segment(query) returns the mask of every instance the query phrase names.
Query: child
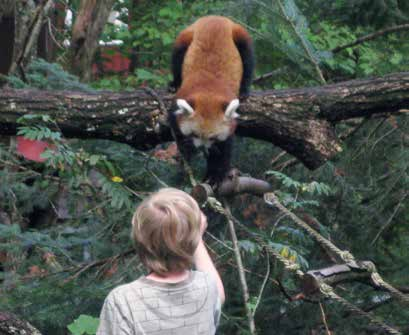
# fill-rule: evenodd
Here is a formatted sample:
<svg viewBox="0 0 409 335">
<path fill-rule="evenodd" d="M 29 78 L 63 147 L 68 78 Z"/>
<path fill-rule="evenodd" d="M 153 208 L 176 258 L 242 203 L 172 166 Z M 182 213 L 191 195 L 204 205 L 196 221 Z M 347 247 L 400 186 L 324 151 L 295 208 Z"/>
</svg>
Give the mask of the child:
<svg viewBox="0 0 409 335">
<path fill-rule="evenodd" d="M 202 236 L 207 226 L 207 222 L 196 201 L 185 192 L 170 188 L 164 188 L 144 200 L 136 210 L 132 220 L 132 237 L 136 244 L 139 257 L 150 273 L 130 283 L 118 287 L 111 291 L 105 301 L 101 314 L 97 335 L 137 335 L 142 334 L 159 335 L 172 334 L 177 335 L 214 334 L 220 317 L 221 307 L 225 299 L 223 284 L 202 240 Z M 189 270 L 194 263 L 196 271 Z"/>
</svg>

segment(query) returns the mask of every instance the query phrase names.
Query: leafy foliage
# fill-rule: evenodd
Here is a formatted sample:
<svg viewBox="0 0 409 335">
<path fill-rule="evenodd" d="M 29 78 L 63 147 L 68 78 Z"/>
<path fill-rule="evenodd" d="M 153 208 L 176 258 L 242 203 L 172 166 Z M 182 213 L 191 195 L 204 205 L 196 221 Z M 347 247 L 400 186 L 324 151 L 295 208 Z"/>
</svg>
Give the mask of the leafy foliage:
<svg viewBox="0 0 409 335">
<path fill-rule="evenodd" d="M 86 92 L 94 91 L 90 87 L 84 84 L 80 83 L 77 77 L 68 73 L 63 70 L 62 66 L 56 63 L 51 64 L 42 59 L 35 59 L 28 65 L 26 76 L 26 82 L 15 76 L 8 77 L 8 80 L 11 85 L 16 88 L 24 88 L 35 87 L 40 89 L 55 90 L 78 90 Z"/>
<path fill-rule="evenodd" d="M 409 15 L 409 7 L 407 1 L 395 0 L 339 0 L 328 2 L 318 0 L 314 0 L 309 2 L 303 1 L 299 1 L 303 4 L 303 8 L 312 15 L 316 15 L 319 17 L 327 17 L 334 21 L 336 21 L 353 26 L 362 25 L 378 28 L 407 22 Z"/>
</svg>

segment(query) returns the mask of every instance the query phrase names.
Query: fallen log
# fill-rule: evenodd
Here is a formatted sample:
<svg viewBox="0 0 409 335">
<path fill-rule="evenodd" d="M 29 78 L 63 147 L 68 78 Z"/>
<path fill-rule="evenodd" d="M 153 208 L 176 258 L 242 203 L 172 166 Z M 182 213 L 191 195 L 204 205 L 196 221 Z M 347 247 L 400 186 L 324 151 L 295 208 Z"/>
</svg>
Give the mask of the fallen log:
<svg viewBox="0 0 409 335">
<path fill-rule="evenodd" d="M 310 88 L 254 92 L 240 107 L 240 116 L 237 134 L 267 141 L 280 147 L 300 160 L 310 169 L 318 168 L 341 150 L 341 143 L 335 133 L 334 125 L 343 120 L 360 117 L 371 117 L 375 115 L 407 112 L 409 108 L 409 71 L 376 78 L 350 81 Z M 100 91 L 92 93 L 60 91 L 24 90 L 4 89 L 0 91 L 0 134 L 12 135 L 16 133 L 17 119 L 25 114 L 38 113 L 47 114 L 56 120 L 65 137 L 107 139 L 127 143 L 139 149 L 148 149 L 159 143 L 171 140 L 169 128 L 165 124 L 166 109 L 172 108 L 173 95 L 163 91 L 157 93 L 147 89 L 139 89 L 132 92 L 119 93 Z"/>
</svg>

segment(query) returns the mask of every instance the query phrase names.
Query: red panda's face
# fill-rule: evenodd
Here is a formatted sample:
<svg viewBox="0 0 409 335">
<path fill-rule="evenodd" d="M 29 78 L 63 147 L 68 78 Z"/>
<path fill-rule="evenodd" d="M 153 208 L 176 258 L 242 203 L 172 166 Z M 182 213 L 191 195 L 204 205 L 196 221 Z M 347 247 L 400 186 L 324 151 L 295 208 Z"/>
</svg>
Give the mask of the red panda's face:
<svg viewBox="0 0 409 335">
<path fill-rule="evenodd" d="M 177 121 L 182 134 L 189 137 L 192 137 L 193 142 L 196 147 L 202 146 L 209 148 L 215 141 L 225 141 L 228 137 L 234 133 L 236 125 L 236 118 L 239 116 L 236 111 L 239 105 L 239 99 L 234 99 L 227 103 L 220 101 L 215 101 L 203 105 L 198 102 L 189 101 L 182 99 L 177 99 L 178 110 L 175 113 L 177 117 Z"/>
</svg>

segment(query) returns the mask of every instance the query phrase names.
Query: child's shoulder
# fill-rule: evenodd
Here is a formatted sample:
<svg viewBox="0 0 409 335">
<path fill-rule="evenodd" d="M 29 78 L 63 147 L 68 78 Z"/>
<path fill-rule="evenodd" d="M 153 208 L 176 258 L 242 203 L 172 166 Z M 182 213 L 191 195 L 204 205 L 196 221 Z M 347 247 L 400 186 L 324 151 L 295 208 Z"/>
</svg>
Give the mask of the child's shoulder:
<svg viewBox="0 0 409 335">
<path fill-rule="evenodd" d="M 206 285 L 210 283 L 210 284 L 214 284 L 216 283 L 215 279 L 211 274 L 207 272 L 198 271 L 194 270 L 196 271 L 192 271 L 193 276 L 195 281 L 198 282 L 202 282 L 206 284 Z"/>
<path fill-rule="evenodd" d="M 131 282 L 120 285 L 111 290 L 107 297 L 107 300 L 111 301 L 115 301 L 122 300 L 134 292 L 138 292 L 141 289 L 145 288 L 149 286 L 142 280 L 141 279 L 145 277 L 141 277 Z"/>
<path fill-rule="evenodd" d="M 170 283 L 161 283 L 148 279 L 144 276 L 139 277 L 139 278 L 129 283 L 120 285 L 112 290 L 106 298 L 111 301 L 116 301 L 126 299 L 132 296 L 145 296 L 147 292 L 158 291 L 156 294 L 160 294 L 159 291 L 168 290 L 179 290 L 184 288 L 188 289 L 193 285 L 194 288 L 216 288 L 216 281 L 209 273 L 198 271 L 192 271 L 188 279 L 181 282 L 169 284 Z"/>
</svg>

